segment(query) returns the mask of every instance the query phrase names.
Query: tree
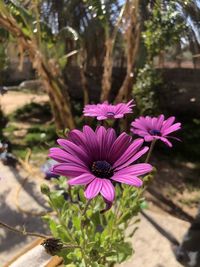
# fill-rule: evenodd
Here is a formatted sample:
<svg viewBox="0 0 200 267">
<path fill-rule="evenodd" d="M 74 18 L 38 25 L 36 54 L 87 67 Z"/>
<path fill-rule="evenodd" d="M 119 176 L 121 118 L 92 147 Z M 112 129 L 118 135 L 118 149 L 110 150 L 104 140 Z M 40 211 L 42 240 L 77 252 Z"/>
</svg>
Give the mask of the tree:
<svg viewBox="0 0 200 267">
<path fill-rule="evenodd" d="M 52 109 L 56 125 L 58 129 L 68 127 L 71 129 L 75 127 L 73 116 L 71 110 L 70 97 L 69 99 L 68 89 L 62 78 L 62 73 L 60 67 L 66 58 L 64 57 L 59 58 L 59 54 L 56 50 L 56 45 L 62 51 L 62 44 L 59 44 L 54 36 L 46 24 L 41 23 L 38 8 L 37 2 L 35 1 L 32 7 L 33 12 L 30 13 L 28 10 L 13 1 L 9 1 L 6 5 L 3 0 L 0 0 L 0 25 L 10 33 L 14 37 L 15 37 L 18 44 L 18 48 L 22 62 L 25 50 L 28 54 L 33 65 L 44 84 L 46 91 L 49 96 Z"/>
</svg>

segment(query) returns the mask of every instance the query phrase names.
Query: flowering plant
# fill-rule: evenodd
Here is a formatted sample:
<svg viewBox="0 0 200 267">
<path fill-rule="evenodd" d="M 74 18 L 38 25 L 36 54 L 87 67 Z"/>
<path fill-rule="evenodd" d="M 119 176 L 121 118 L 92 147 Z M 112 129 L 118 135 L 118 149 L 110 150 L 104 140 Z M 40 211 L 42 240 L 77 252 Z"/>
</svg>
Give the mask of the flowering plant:
<svg viewBox="0 0 200 267">
<path fill-rule="evenodd" d="M 43 217 L 48 224 L 54 238 L 46 240 L 43 244 L 47 251 L 53 255 L 58 255 L 62 257 L 66 266 L 100 266 L 113 266 L 124 261 L 133 254 L 133 249 L 127 238 L 134 236 L 138 219 L 137 215 L 145 205 L 143 193 L 149 180 L 151 179 L 153 167 L 148 161 L 156 140 L 161 140 L 169 146 L 173 146 L 168 140 L 168 134 L 181 128 L 179 123 L 173 124 L 175 117 L 165 120 L 162 114 L 158 118 L 142 117 L 131 123 L 131 132 L 141 137 L 135 139 L 129 134 L 122 132 L 117 136 L 118 129 L 107 126 L 106 120 L 115 119 L 123 118 L 126 113 L 131 113 L 132 101 L 126 104 L 111 105 L 105 102 L 97 105 L 89 105 L 84 108 L 84 114 L 88 116 L 96 116 L 98 120 L 104 121 L 93 130 L 90 126 L 85 125 L 82 130 L 75 129 L 69 132 L 67 137 L 56 140 L 60 147 L 55 147 L 50 149 L 49 157 L 55 161 L 50 171 L 53 175 L 61 175 L 53 181 L 57 186 L 57 190 L 51 190 L 47 185 L 43 185 L 41 189 L 44 194 L 48 196 L 49 203 L 54 212 Z M 146 142 L 151 142 L 149 150 Z"/>
</svg>

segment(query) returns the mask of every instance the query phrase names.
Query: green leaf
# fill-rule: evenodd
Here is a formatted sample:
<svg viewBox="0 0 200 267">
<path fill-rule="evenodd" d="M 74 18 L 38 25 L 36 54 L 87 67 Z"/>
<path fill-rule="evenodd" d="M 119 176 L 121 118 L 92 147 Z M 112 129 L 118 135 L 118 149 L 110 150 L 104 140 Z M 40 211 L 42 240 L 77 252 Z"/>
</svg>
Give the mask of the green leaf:
<svg viewBox="0 0 200 267">
<path fill-rule="evenodd" d="M 58 235 L 57 227 L 57 223 L 52 219 L 50 219 L 48 223 L 50 228 L 50 230 L 52 234 L 55 238 L 56 238 L 60 237 Z"/>
<path fill-rule="evenodd" d="M 73 217 L 72 222 L 74 227 L 78 230 L 82 229 L 81 228 L 81 217 Z"/>
<path fill-rule="evenodd" d="M 65 202 L 65 200 L 62 194 L 63 194 L 63 191 L 59 190 L 61 191 L 55 191 L 50 193 L 49 197 L 50 201 L 52 204 L 54 208 L 58 209 L 62 208 Z"/>
<path fill-rule="evenodd" d="M 132 212 L 130 211 L 128 211 L 122 215 L 118 221 L 118 224 L 124 223 L 125 222 L 132 217 Z"/>
</svg>

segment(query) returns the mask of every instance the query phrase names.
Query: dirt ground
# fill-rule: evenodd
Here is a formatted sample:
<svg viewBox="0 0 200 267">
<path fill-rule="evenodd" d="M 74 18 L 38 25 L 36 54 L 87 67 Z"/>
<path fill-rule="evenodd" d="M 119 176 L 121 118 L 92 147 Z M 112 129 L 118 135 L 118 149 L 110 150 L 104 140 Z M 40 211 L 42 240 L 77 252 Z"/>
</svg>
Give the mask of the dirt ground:
<svg viewBox="0 0 200 267">
<path fill-rule="evenodd" d="M 45 94 L 36 95 L 36 94 L 20 92 L 16 91 L 9 91 L 8 93 L 3 95 L 4 96 L 0 96 L 0 102 L 3 111 L 6 115 L 13 112 L 17 108 L 19 108 L 23 106 L 32 102 L 40 103 L 43 102 L 47 102 L 49 99 L 47 95 Z"/>
</svg>

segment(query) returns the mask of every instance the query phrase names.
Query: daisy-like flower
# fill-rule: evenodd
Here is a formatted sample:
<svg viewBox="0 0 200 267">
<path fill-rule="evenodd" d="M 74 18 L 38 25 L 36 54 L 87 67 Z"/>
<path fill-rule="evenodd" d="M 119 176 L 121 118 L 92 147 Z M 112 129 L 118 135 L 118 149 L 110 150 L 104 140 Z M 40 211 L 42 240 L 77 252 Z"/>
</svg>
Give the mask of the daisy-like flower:
<svg viewBox="0 0 200 267">
<path fill-rule="evenodd" d="M 97 117 L 97 120 L 99 120 L 114 119 L 123 118 L 125 114 L 130 113 L 132 113 L 132 109 L 135 105 L 133 104 L 133 100 L 132 100 L 127 103 L 121 103 L 114 105 L 108 103 L 107 101 L 101 104 L 95 104 L 97 105 L 91 104 L 93 105 L 86 105 L 83 110 L 84 116 L 95 117 Z"/>
<path fill-rule="evenodd" d="M 69 133 L 68 139 L 58 139 L 57 142 L 63 148 L 51 148 L 49 156 L 60 163 L 53 166 L 52 171 L 57 174 L 69 177 L 68 184 L 71 185 L 85 185 L 85 196 L 87 199 L 91 199 L 95 197 L 100 193 L 107 202 L 113 202 L 115 195 L 115 191 L 113 183 L 118 182 L 127 184 L 138 187 L 142 186 L 142 180 L 137 177 L 139 176 L 148 173 L 152 170 L 152 165 L 144 163 L 132 164 L 138 159 L 148 150 L 148 147 L 142 147 L 143 143 L 143 139 L 137 139 L 133 142 L 131 137 L 125 133 L 122 133 L 118 138 L 113 128 L 106 129 L 102 126 L 97 128 L 95 132 L 88 126 L 84 126 L 83 131 L 73 130 Z"/>
<path fill-rule="evenodd" d="M 142 116 L 137 119 L 133 122 L 131 124 L 132 127 L 131 130 L 133 133 L 143 137 L 146 142 L 151 142 L 152 140 L 156 140 L 158 139 L 162 141 L 170 147 L 172 147 L 172 143 L 167 139 L 169 138 L 173 138 L 178 140 L 180 140 L 176 138 L 169 135 L 173 132 L 178 130 L 181 129 L 181 123 L 175 123 L 174 125 L 175 117 L 169 117 L 169 118 L 165 120 L 165 118 L 163 114 L 158 117 L 150 117 L 148 116 L 144 117 Z"/>
</svg>

